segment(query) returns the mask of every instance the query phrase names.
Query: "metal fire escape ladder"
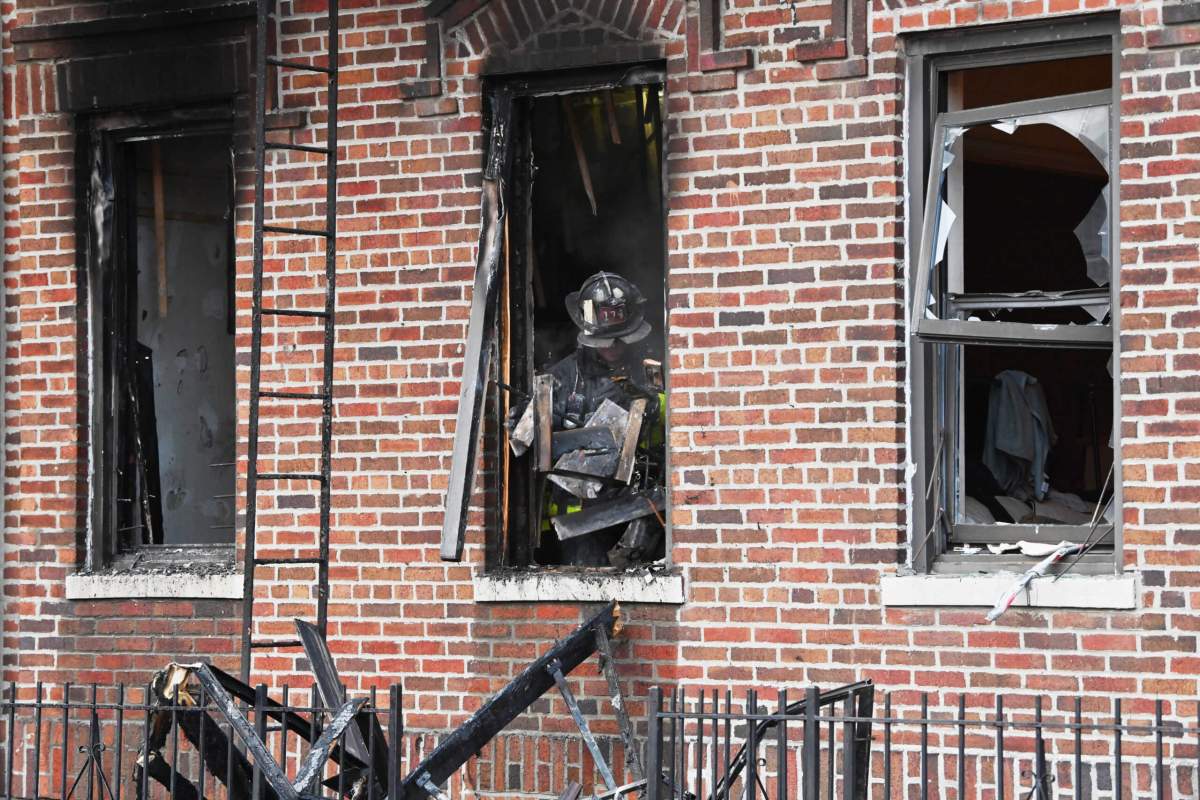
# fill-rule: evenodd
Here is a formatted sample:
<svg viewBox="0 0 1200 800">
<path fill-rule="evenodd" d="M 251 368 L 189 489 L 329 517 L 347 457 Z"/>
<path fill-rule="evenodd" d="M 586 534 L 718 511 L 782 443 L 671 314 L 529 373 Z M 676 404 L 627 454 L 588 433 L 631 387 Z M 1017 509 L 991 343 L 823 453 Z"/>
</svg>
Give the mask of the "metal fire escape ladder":
<svg viewBox="0 0 1200 800">
<path fill-rule="evenodd" d="M 254 650 L 273 648 L 301 648 L 300 639 L 258 639 L 254 637 L 255 572 L 257 567 L 314 563 L 317 567 L 316 626 L 323 638 L 327 631 L 331 489 L 331 441 L 332 435 L 336 244 L 338 77 L 339 37 L 338 0 L 328 0 L 327 25 L 327 49 L 325 65 L 267 56 L 267 34 L 273 0 L 258 0 L 256 35 L 256 87 L 254 128 L 256 160 L 253 245 L 252 323 L 246 493 L 241 678 L 248 683 Z M 319 483 L 319 529 L 318 556 L 314 558 L 260 558 L 256 555 L 257 501 L 260 482 L 273 483 L 289 479 Z M 319 229 L 265 223 L 266 150 L 286 150 L 324 155 L 326 172 L 325 225 Z M 319 473 L 258 471 L 260 401 L 265 398 L 321 403 Z M 274 322 L 287 317 L 320 320 L 323 325 L 322 387 L 320 392 L 262 391 L 261 383 L 263 319 Z M 280 237 L 321 237 L 325 243 L 324 265 L 325 269 L 324 306 L 321 310 L 268 307 L 263 304 L 264 235 Z M 266 141 L 266 117 L 269 92 L 268 68 L 322 74 L 327 79 L 325 147 Z"/>
</svg>

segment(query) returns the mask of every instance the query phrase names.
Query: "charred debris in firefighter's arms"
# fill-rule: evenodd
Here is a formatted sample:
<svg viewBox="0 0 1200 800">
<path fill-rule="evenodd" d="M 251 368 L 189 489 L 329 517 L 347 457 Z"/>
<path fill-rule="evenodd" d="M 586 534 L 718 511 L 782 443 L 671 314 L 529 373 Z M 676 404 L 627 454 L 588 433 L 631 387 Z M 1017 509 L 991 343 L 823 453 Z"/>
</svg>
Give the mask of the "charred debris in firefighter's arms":
<svg viewBox="0 0 1200 800">
<path fill-rule="evenodd" d="M 512 405 L 505 425 L 510 452 L 518 459 L 533 458 L 540 502 L 540 546 L 534 552 L 540 563 L 623 569 L 661 562 L 665 554 L 664 442 L 663 419 L 665 400 L 660 361 L 650 357 L 644 343 L 653 331 L 642 310 L 645 300 L 638 286 L 616 273 L 601 271 L 587 278 L 579 290 L 568 294 L 564 306 L 577 331 L 575 351 L 534 377 L 535 396 Z"/>
</svg>

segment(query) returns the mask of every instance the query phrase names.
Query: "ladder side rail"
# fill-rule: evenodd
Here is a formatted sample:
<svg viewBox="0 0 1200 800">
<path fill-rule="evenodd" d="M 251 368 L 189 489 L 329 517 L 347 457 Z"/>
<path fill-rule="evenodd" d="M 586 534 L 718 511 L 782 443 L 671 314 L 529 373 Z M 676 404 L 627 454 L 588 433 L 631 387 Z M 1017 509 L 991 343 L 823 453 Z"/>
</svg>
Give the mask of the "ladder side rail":
<svg viewBox="0 0 1200 800">
<path fill-rule="evenodd" d="M 318 618 L 318 628 L 323 638 L 327 633 L 332 466 L 331 461 L 332 437 L 337 248 L 337 174 L 338 122 L 339 0 L 328 0 L 328 60 L 326 156 L 326 231 L 326 270 L 323 369 L 323 406 L 321 440 L 321 471 L 323 478 L 320 489 L 319 511 Z"/>
<path fill-rule="evenodd" d="M 251 645 L 253 622 L 257 486 L 258 434 L 261 366 L 264 239 L 265 175 L 265 120 L 268 88 L 266 70 L 267 29 L 270 0 L 258 0 L 256 30 L 256 89 L 254 127 L 256 169 L 253 225 L 250 388 L 248 416 L 246 495 L 244 547 L 243 612 L 241 675 L 244 682 L 249 682 L 252 654 Z"/>
</svg>

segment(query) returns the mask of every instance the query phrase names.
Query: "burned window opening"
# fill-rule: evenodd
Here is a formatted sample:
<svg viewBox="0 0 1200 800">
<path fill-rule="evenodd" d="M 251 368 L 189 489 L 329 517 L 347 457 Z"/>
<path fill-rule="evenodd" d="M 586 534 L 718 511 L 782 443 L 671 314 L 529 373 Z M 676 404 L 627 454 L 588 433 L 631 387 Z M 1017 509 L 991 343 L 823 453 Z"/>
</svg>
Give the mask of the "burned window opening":
<svg viewBox="0 0 1200 800">
<path fill-rule="evenodd" d="M 206 123 L 187 128 L 160 128 L 124 114 L 120 120 L 97 119 L 84 127 L 91 166 L 86 207 L 92 436 L 89 456 L 94 486 L 90 519 L 93 567 L 112 561 L 125 551 L 185 545 L 228 545 L 234 541 L 236 438 L 233 329 L 234 305 L 232 135 L 226 123 Z"/>
<path fill-rule="evenodd" d="M 442 558 L 459 559 L 466 513 L 472 492 L 475 439 L 481 429 L 489 443 L 485 449 L 489 517 L 486 561 L 489 568 L 545 566 L 636 567 L 665 557 L 665 227 L 663 193 L 663 84 L 660 70 L 636 67 L 612 70 L 610 76 L 581 73 L 505 81 L 489 87 L 483 227 L 442 540 Z"/>
<path fill-rule="evenodd" d="M 662 196 L 662 85 L 656 83 L 521 97 L 524 125 L 518 130 L 512 226 L 525 234 L 513 242 L 502 305 L 499 361 L 513 393 L 500 399 L 512 415 L 532 406 L 536 419 L 539 403 L 521 403 L 517 391 L 533 398 L 535 384 L 544 387 L 540 410 L 548 411 L 549 453 L 523 453 L 520 438 L 502 455 L 497 503 L 501 563 L 512 566 L 632 567 L 657 561 L 665 556 L 665 390 L 662 373 L 665 339 L 665 238 Z"/>
<path fill-rule="evenodd" d="M 1065 60 L 948 71 L 940 84 L 942 105 L 934 123 L 923 229 L 915 279 L 911 329 L 921 354 L 920 374 L 925 509 L 914 547 L 915 565 L 941 552 L 967 567 L 1012 552 L 1030 557 L 1059 542 L 1087 543 L 1081 550 L 1112 551 L 1116 516 L 1112 492 L 1114 391 L 1111 363 L 1114 336 L 1110 180 L 1116 175 L 1110 139 L 1112 97 L 1108 54 Z M 1002 78 L 1015 70 L 1026 76 L 1043 76 L 1025 90 Z"/>
</svg>

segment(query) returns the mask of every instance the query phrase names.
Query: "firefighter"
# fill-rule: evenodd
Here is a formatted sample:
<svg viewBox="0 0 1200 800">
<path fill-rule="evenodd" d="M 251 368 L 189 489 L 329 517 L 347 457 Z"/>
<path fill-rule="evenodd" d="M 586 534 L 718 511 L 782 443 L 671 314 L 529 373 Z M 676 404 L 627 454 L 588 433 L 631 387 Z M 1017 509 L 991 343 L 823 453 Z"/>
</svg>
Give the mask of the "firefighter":
<svg viewBox="0 0 1200 800">
<path fill-rule="evenodd" d="M 566 309 L 577 330 L 577 350 L 548 369 L 554 379 L 553 402 L 553 424 L 556 431 L 584 426 L 586 418 L 598 409 L 606 399 L 628 410 L 634 398 L 643 397 L 649 401 L 643 425 L 650 448 L 658 453 L 658 458 L 648 458 L 646 463 L 657 462 L 657 469 L 661 469 L 663 403 L 666 398 L 647 376 L 645 341 L 652 330 L 643 313 L 644 298 L 637 285 L 612 272 L 599 272 L 586 279 L 580 289 L 566 296 Z M 617 562 L 609 554 L 613 549 L 618 560 L 629 561 L 630 549 L 619 544 L 625 525 L 561 542 L 562 554 L 568 563 L 580 565 L 604 565 Z M 577 510 L 587 504 L 556 488 L 552 493 L 547 515 Z M 636 547 L 637 551 L 661 549 L 661 537 L 651 532 L 649 547 Z M 643 483 L 660 483 L 661 474 L 644 474 Z M 612 492 L 604 492 L 599 499 L 609 498 Z M 647 541 L 644 532 L 637 540 Z"/>
<path fill-rule="evenodd" d="M 548 369 L 554 380 L 554 425 L 557 430 L 581 427 L 585 419 L 608 399 L 627 409 L 635 396 L 657 397 L 657 392 L 646 385 L 643 342 L 652 330 L 641 309 L 645 301 L 637 286 L 619 275 L 608 272 L 600 272 L 589 277 L 578 291 L 566 295 L 566 309 L 577 330 L 577 350 Z"/>
</svg>

